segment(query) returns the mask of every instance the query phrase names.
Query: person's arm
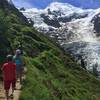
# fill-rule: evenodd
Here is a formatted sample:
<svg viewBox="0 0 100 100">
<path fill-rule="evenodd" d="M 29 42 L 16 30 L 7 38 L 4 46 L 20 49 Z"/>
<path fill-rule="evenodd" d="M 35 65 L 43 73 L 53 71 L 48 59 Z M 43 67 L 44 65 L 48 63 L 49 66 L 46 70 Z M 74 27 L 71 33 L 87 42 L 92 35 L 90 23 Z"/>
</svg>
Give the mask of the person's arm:
<svg viewBox="0 0 100 100">
<path fill-rule="evenodd" d="M 15 56 L 13 56 L 13 63 L 15 63 Z"/>
<path fill-rule="evenodd" d="M 24 58 L 23 61 L 23 65 L 25 68 L 26 63 Z"/>
<path fill-rule="evenodd" d="M 3 71 L 5 66 L 4 64 L 1 68 L 2 72 Z"/>
<path fill-rule="evenodd" d="M 23 57 L 21 55 L 20 59 L 22 63 L 23 68 L 25 65 Z"/>
</svg>

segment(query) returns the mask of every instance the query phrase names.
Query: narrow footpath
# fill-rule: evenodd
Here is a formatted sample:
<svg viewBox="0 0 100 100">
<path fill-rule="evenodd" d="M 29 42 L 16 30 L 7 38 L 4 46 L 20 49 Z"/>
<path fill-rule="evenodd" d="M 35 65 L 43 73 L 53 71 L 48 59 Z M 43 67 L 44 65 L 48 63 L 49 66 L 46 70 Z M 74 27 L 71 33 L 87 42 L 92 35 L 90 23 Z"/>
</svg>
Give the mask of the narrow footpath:
<svg viewBox="0 0 100 100">
<path fill-rule="evenodd" d="M 16 85 L 16 90 L 14 92 L 14 98 L 12 99 L 8 99 L 11 100 L 19 100 L 19 99 L 21 92 L 21 86 L 19 82 L 17 82 Z M 6 100 L 5 96 L 5 92 L 3 86 L 3 82 L 0 82 L 0 100 Z M 10 93 L 11 95 L 11 91 L 10 89 Z"/>
<path fill-rule="evenodd" d="M 17 81 L 16 86 L 16 90 L 14 91 L 14 95 L 13 99 L 8 99 L 11 100 L 19 100 L 20 94 L 21 94 L 21 90 L 22 86 L 21 86 L 19 81 Z M 0 100 L 6 100 L 4 88 L 3 83 L 4 82 L 0 81 Z M 24 71 L 22 79 L 25 80 L 26 77 L 25 72 L 27 72 L 27 68 L 25 67 L 24 66 Z M 10 96 L 11 93 L 11 89 L 9 94 Z"/>
</svg>

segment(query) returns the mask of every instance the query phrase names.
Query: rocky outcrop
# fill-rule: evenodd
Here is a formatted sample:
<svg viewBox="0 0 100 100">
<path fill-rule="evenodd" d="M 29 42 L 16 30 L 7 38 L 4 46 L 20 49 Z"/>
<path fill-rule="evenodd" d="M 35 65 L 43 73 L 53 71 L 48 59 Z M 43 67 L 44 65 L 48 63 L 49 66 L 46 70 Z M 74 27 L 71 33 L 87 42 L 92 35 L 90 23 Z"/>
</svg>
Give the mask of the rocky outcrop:
<svg viewBox="0 0 100 100">
<path fill-rule="evenodd" d="M 96 15 L 95 15 L 93 19 L 92 20 L 92 21 L 94 25 L 94 29 L 96 33 L 97 36 L 100 36 L 100 13 Z"/>
<path fill-rule="evenodd" d="M 48 15 L 42 14 L 41 13 L 41 17 L 45 20 L 44 21 L 47 25 L 52 26 L 56 28 L 62 27 L 61 26 L 59 22 L 55 16 L 54 18 L 50 19 Z"/>
</svg>

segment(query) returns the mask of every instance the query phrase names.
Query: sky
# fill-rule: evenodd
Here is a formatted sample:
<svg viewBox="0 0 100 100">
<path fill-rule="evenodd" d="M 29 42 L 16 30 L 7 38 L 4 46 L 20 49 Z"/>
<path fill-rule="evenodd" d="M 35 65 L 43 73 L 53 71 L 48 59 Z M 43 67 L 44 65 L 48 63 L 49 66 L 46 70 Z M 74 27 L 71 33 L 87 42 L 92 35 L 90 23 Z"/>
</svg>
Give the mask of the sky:
<svg viewBox="0 0 100 100">
<path fill-rule="evenodd" d="M 86 9 L 88 9 L 95 8 L 93 9 L 100 8 L 100 0 L 13 0 L 14 4 L 19 8 L 23 7 L 28 8 L 34 8 L 34 7 L 39 9 L 43 9 L 47 7 L 50 3 L 55 2 L 69 3 L 77 7 L 80 7 Z"/>
</svg>

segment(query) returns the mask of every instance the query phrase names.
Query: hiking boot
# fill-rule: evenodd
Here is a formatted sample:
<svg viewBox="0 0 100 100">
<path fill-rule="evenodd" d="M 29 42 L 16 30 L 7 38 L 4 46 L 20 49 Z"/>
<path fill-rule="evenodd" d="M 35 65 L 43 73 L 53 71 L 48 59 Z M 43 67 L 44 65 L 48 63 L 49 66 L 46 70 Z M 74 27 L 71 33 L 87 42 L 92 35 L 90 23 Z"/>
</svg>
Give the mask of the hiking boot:
<svg viewBox="0 0 100 100">
<path fill-rule="evenodd" d="M 12 100 L 14 98 L 13 94 L 11 94 L 10 97 Z"/>
<path fill-rule="evenodd" d="M 8 99 L 6 100 L 11 100 L 10 96 L 6 98 Z"/>
</svg>

